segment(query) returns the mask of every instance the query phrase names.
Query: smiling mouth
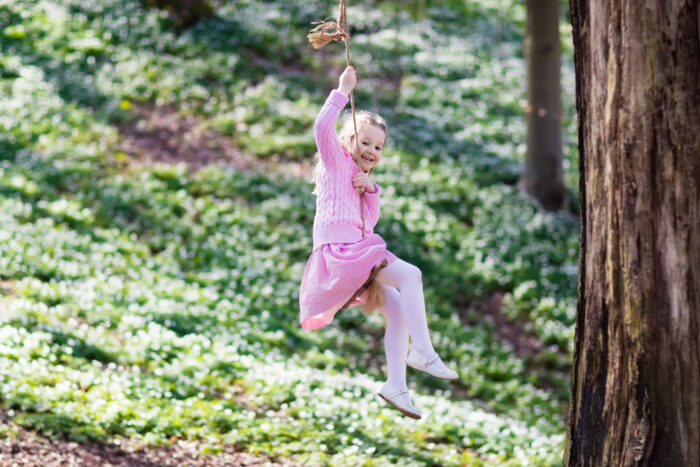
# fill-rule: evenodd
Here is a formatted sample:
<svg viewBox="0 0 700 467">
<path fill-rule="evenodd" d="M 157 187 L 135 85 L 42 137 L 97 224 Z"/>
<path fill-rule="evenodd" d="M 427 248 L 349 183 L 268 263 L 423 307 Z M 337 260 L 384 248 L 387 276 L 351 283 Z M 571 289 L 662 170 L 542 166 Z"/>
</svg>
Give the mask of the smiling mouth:
<svg viewBox="0 0 700 467">
<path fill-rule="evenodd" d="M 361 158 L 365 160 L 370 162 L 374 162 L 374 159 L 364 155 L 362 155 Z"/>
</svg>

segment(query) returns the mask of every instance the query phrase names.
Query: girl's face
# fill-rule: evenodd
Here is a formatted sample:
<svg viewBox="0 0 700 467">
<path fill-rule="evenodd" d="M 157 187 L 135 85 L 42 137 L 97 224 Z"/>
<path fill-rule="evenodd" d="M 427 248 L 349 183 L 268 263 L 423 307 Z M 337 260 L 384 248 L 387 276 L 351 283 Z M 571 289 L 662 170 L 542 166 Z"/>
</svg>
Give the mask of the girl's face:
<svg viewBox="0 0 700 467">
<path fill-rule="evenodd" d="M 359 164 L 362 171 L 367 172 L 375 167 L 381 159 L 382 153 L 382 149 L 386 139 L 386 133 L 380 128 L 371 124 L 366 124 L 358 132 L 359 148 L 362 155 L 359 160 Z"/>
</svg>

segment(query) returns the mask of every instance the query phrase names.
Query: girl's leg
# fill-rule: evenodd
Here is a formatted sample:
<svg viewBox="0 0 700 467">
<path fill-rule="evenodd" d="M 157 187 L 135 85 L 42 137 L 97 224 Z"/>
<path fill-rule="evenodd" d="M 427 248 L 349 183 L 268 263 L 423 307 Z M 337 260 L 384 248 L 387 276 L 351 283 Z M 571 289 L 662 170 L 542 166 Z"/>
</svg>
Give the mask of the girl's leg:
<svg viewBox="0 0 700 467">
<path fill-rule="evenodd" d="M 378 394 L 403 413 L 413 418 L 420 418 L 421 413 L 413 404 L 409 395 L 406 382 L 406 363 L 408 347 L 408 330 L 400 306 L 400 299 L 399 292 L 393 287 L 381 285 L 385 298 L 385 304 L 378 309 L 384 316 L 386 320 L 386 329 L 384 341 L 388 371 L 388 381 L 383 384 L 379 390 Z"/>
<path fill-rule="evenodd" d="M 399 259 L 385 268 L 377 275 L 376 279 L 380 284 L 390 286 L 399 290 L 399 304 L 402 316 L 411 338 L 414 350 L 426 357 L 433 355 L 435 352 L 429 336 L 423 291 L 421 271 L 417 267 Z"/>
<path fill-rule="evenodd" d="M 406 359 L 408 351 L 408 343 L 409 333 L 400 309 L 399 294 L 397 290 L 393 287 L 382 285 L 382 289 L 385 299 L 385 304 L 377 310 L 385 317 L 386 323 L 386 329 L 384 337 L 384 342 L 388 371 L 388 381 L 395 389 L 399 390 L 406 389 Z"/>
</svg>

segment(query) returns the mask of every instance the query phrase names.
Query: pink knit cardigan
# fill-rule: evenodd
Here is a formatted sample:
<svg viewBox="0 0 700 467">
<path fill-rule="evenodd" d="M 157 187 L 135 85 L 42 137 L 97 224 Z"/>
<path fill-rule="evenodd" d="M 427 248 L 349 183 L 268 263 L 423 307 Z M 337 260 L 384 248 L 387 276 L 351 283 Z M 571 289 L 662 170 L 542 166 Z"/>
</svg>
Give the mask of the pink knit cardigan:
<svg viewBox="0 0 700 467">
<path fill-rule="evenodd" d="M 334 243 L 354 243 L 362 239 L 362 222 L 360 208 L 360 197 L 353 186 L 352 178 L 359 170 L 351 155 L 344 150 L 335 131 L 335 127 L 340 113 L 349 100 L 348 96 L 337 90 L 333 90 L 330 94 L 318 115 L 314 127 L 317 146 L 320 154 L 320 162 L 317 168 L 316 178 L 317 188 L 316 211 L 313 229 L 313 249 L 325 244 Z M 375 193 L 365 192 L 365 235 L 372 234 L 380 213 L 380 188 L 375 184 Z"/>
</svg>

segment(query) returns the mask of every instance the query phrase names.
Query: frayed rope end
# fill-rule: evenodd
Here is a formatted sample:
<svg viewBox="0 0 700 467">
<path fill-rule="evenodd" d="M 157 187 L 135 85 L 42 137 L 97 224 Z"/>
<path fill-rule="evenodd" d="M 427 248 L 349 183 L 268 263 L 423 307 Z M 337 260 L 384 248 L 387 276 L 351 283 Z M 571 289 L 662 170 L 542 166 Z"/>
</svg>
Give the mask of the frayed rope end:
<svg viewBox="0 0 700 467">
<path fill-rule="evenodd" d="M 307 36 L 309 41 L 315 49 L 319 49 L 331 42 L 340 40 L 345 38 L 346 34 L 343 30 L 337 23 L 329 21 L 316 21 L 311 24 L 317 24 L 318 26 L 311 30 Z"/>
</svg>

